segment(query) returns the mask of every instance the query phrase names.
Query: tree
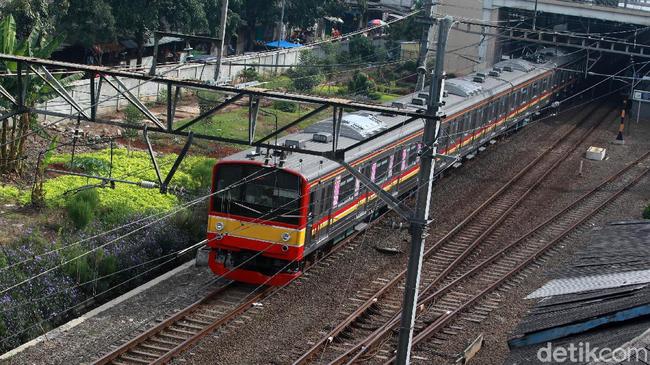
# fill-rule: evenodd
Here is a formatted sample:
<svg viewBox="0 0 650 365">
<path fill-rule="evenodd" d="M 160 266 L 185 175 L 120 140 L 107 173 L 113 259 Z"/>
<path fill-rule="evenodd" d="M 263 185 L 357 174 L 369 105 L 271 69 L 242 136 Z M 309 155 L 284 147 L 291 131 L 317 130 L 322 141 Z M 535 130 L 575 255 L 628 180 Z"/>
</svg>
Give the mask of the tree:
<svg viewBox="0 0 650 365">
<path fill-rule="evenodd" d="M 346 7 L 344 2 L 335 0 L 286 0 L 286 7 L 285 16 L 290 25 L 304 28 L 312 27 L 315 22 L 324 16 L 329 15 L 340 15 Z"/>
<path fill-rule="evenodd" d="M 0 173 L 15 172 L 21 172 L 23 164 L 23 157 L 26 140 L 31 127 L 37 125 L 36 117 L 29 110 L 39 103 L 53 96 L 53 90 L 37 76 L 32 74 L 23 76 L 25 88 L 24 105 L 27 111 L 14 117 L 3 120 L 0 129 Z M 36 25 L 26 39 L 18 40 L 16 34 L 16 24 L 12 15 L 8 15 L 0 23 L 0 53 L 42 58 L 48 58 L 54 50 L 58 48 L 63 39 L 63 34 L 53 38 L 49 37 Z M 19 95 L 17 77 L 4 77 L 0 79 L 0 83 L 11 95 Z M 17 71 L 17 64 L 13 62 L 0 63 L 0 73 L 11 74 L 15 75 Z M 0 101 L 0 113 L 3 114 L 7 111 L 12 109 L 13 105 L 3 97 Z M 79 73 L 59 80 L 64 85 L 80 78 Z"/>
<path fill-rule="evenodd" d="M 145 45 L 155 30 L 171 30 L 189 33 L 205 31 L 207 27 L 207 22 L 202 0 L 107 0 L 113 9 L 113 14 L 119 34 L 124 37 L 133 38 L 138 46 L 137 53 L 137 64 L 141 65 Z"/>
<path fill-rule="evenodd" d="M 109 42 L 114 40 L 115 36 L 115 19 L 113 15 L 111 6 L 103 0 L 69 0 L 69 8 L 66 14 L 62 16 L 58 22 L 57 30 L 65 33 L 67 42 L 71 44 L 80 44 L 86 47 L 90 47 L 98 42 Z"/>
<path fill-rule="evenodd" d="M 67 13 L 69 6 L 69 0 L 59 0 L 54 4 L 49 0 L 11 0 L 0 6 L 0 14 L 12 14 L 17 25 L 16 32 L 18 39 L 25 39 L 31 33 L 34 28 L 38 28 L 43 34 L 47 35 L 55 33 L 58 20 Z M 0 1 L 0 4 L 4 2 Z"/>
<path fill-rule="evenodd" d="M 375 82 L 366 74 L 362 72 L 356 72 L 353 77 L 348 83 L 348 93 L 353 96 L 356 95 L 362 95 L 368 97 L 372 99 L 376 99 L 380 96 L 376 93 L 377 89 Z"/>
<path fill-rule="evenodd" d="M 291 79 L 293 88 L 298 91 L 304 92 L 308 92 L 323 81 L 323 76 L 321 73 L 320 67 L 309 67 L 312 66 L 320 66 L 320 59 L 311 51 L 307 50 L 300 53 L 300 61 L 296 68 L 291 69 L 286 73 Z"/>
</svg>

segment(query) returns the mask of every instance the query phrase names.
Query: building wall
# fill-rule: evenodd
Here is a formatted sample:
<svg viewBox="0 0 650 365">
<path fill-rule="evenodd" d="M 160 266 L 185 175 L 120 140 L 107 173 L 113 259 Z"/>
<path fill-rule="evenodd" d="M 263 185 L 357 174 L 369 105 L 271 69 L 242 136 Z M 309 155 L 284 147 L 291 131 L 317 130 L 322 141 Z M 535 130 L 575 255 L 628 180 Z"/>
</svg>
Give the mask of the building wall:
<svg viewBox="0 0 650 365">
<path fill-rule="evenodd" d="M 482 69 L 494 63 L 494 40 L 488 36 L 482 41 L 482 35 L 469 34 L 453 28 L 450 33 L 447 46 L 446 67 L 447 73 L 452 73 L 461 75 Z M 456 18 L 468 18 L 478 20 L 484 19 L 484 16 L 488 16 L 490 20 L 496 20 L 497 15 L 496 11 L 492 11 L 489 0 L 440 0 L 437 10 L 437 14 L 442 14 L 449 15 Z M 480 47 L 485 47 L 485 54 L 481 58 L 480 51 Z M 488 11 L 484 15 L 484 7 L 487 7 Z M 464 28 L 463 24 L 457 27 Z"/>
</svg>

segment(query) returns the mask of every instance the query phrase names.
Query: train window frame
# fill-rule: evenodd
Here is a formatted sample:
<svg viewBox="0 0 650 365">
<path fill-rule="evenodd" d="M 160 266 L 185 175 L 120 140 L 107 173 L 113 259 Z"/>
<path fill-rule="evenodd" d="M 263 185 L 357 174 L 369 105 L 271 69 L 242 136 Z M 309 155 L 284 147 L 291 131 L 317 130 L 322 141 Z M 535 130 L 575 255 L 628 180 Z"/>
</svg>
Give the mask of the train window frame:
<svg viewBox="0 0 650 365">
<path fill-rule="evenodd" d="M 373 181 L 372 174 L 372 164 L 371 163 L 364 165 L 361 169 L 361 173 L 365 176 L 370 180 Z"/>
<path fill-rule="evenodd" d="M 528 88 L 526 87 L 527 88 L 522 88 L 520 91 L 521 99 L 520 97 L 519 105 L 523 105 L 526 103 L 528 96 Z"/>
<path fill-rule="evenodd" d="M 413 166 L 417 163 L 418 151 L 418 145 L 419 144 L 415 143 L 408 146 L 407 151 L 407 166 Z"/>
<path fill-rule="evenodd" d="M 352 175 L 347 175 L 340 178 L 338 196 L 338 201 L 337 206 L 339 207 L 353 200 L 355 196 L 356 184 L 356 178 Z"/>
<path fill-rule="evenodd" d="M 392 155 L 393 157 L 393 164 L 391 168 L 392 174 L 392 176 L 398 175 L 401 173 L 402 169 L 402 148 L 396 148 Z"/>
<path fill-rule="evenodd" d="M 388 174 L 390 166 L 389 165 L 390 156 L 386 156 L 376 161 L 375 175 L 375 179 L 376 183 L 380 183 L 384 182 L 389 178 Z"/>
</svg>

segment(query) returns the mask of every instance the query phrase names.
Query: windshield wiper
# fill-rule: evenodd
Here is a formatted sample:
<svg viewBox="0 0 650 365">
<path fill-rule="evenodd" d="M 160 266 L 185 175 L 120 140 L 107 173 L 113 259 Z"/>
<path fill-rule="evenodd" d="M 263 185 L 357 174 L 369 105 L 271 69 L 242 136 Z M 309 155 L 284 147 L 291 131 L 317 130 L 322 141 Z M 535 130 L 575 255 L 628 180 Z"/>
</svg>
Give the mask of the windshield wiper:
<svg viewBox="0 0 650 365">
<path fill-rule="evenodd" d="M 231 199 L 231 203 L 235 204 L 239 206 L 254 212 L 258 214 L 262 214 L 261 212 L 254 209 L 250 207 L 236 201 L 232 201 Z"/>
</svg>

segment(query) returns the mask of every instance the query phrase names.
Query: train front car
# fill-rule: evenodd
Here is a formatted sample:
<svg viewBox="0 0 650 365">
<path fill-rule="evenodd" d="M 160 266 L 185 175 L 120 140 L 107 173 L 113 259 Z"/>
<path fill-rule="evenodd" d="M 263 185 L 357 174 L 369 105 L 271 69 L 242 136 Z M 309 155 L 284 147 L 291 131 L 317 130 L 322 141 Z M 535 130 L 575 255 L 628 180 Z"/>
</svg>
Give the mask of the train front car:
<svg viewBox="0 0 650 365">
<path fill-rule="evenodd" d="M 306 232 L 306 221 L 308 202 L 308 184 L 302 175 L 291 170 L 268 166 L 254 161 L 224 161 L 214 165 L 212 193 L 208 224 L 209 266 L 215 274 L 237 281 L 255 284 L 276 286 L 285 284 L 299 276 L 301 272 Z"/>
</svg>

